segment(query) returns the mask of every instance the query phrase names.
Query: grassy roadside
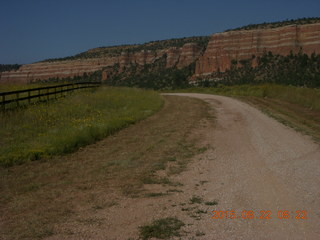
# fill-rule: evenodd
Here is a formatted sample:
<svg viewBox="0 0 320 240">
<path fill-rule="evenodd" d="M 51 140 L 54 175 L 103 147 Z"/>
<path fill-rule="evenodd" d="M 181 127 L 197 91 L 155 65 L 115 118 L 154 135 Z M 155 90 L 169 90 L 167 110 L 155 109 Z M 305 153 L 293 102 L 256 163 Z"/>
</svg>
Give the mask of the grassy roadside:
<svg viewBox="0 0 320 240">
<path fill-rule="evenodd" d="M 278 120 L 279 121 L 295 129 L 311 136 L 317 141 L 320 142 L 320 89 L 303 88 L 299 87 L 267 84 L 257 86 L 251 85 L 229 86 L 224 86 L 213 88 L 194 88 L 184 89 L 177 92 L 190 92 L 199 93 L 214 94 L 234 97 L 244 101 L 257 107 L 262 111 Z"/>
<path fill-rule="evenodd" d="M 268 98 L 250 97 L 241 97 L 242 100 L 259 108 L 260 110 L 284 124 L 291 127 L 296 130 L 312 137 L 315 141 L 320 142 L 320 111 L 314 110 L 311 108 L 304 107 L 300 105 L 291 103 L 283 100 L 273 99 Z"/>
<path fill-rule="evenodd" d="M 0 165 L 5 166 L 9 166 L 50 156 L 73 152 L 81 147 L 102 139 L 120 129 L 149 116 L 161 108 L 163 103 L 161 97 L 154 92 L 135 89 L 123 88 L 109 88 L 103 87 L 96 90 L 87 90 L 75 93 L 61 100 L 34 105 L 24 109 L 4 113 L 0 113 Z"/>
<path fill-rule="evenodd" d="M 192 132 L 200 123 L 202 119 L 208 118 L 208 106 L 203 102 L 196 99 L 171 96 L 164 96 L 165 102 L 164 106 L 159 112 L 148 118 L 96 143 L 83 148 L 72 154 L 60 157 L 55 157 L 49 161 L 35 161 L 13 167 L 0 169 L 0 236 L 6 239 L 41 239 L 55 235 L 64 239 L 77 239 L 76 231 L 72 230 L 77 226 L 90 232 L 94 231 L 107 224 L 109 220 L 101 217 L 99 213 L 118 203 L 117 194 L 138 198 L 152 197 L 146 186 L 153 184 L 161 184 L 174 191 L 178 191 L 179 184 L 170 180 L 171 176 L 184 170 L 192 156 L 205 150 L 197 145 L 200 139 L 192 138 Z M 158 172 L 163 172 L 159 176 Z"/>
<path fill-rule="evenodd" d="M 13 91 L 22 90 L 31 88 L 44 87 L 49 85 L 41 84 L 19 84 L 5 83 L 1 83 L 0 86 L 0 92 L 4 92 Z"/>
<path fill-rule="evenodd" d="M 13 91 L 30 89 L 35 88 L 45 87 L 58 85 L 63 84 L 67 84 L 70 82 L 61 82 L 57 83 L 22 83 L 24 84 L 18 83 L 1 83 L 0 86 L 0 92 L 6 92 Z"/>
</svg>

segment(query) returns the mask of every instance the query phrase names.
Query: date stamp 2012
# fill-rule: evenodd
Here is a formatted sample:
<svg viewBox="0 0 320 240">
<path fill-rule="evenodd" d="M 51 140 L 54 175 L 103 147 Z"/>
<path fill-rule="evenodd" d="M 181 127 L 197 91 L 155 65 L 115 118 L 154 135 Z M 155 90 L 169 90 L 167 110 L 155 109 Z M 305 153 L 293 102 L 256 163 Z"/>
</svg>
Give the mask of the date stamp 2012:
<svg viewBox="0 0 320 240">
<path fill-rule="evenodd" d="M 212 211 L 213 215 L 211 218 L 214 219 L 266 219 L 268 220 L 273 218 L 284 219 L 292 219 L 303 220 L 308 219 L 308 214 L 306 210 L 298 210 L 294 211 L 284 210 L 279 210 L 274 214 L 269 210 L 262 210 L 258 211 L 248 210 L 244 210 L 240 212 L 236 212 L 235 210 L 228 210 L 226 211 Z"/>
</svg>

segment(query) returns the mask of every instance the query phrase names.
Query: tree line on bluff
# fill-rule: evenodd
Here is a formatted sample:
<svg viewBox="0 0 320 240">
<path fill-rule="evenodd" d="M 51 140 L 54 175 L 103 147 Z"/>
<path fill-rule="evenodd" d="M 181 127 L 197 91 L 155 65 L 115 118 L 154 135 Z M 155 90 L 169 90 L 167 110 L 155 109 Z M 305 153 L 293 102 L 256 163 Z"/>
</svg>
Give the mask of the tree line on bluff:
<svg viewBox="0 0 320 240">
<path fill-rule="evenodd" d="M 185 68 L 179 69 L 175 67 L 166 68 L 166 60 L 167 56 L 165 55 L 151 64 L 146 64 L 142 66 L 133 64 L 119 71 L 119 66 L 114 67 L 106 82 L 108 85 L 115 86 L 123 86 L 143 88 L 152 89 L 169 89 L 184 88 L 189 86 L 188 80 L 190 76 L 194 75 L 195 63 L 191 64 Z"/>
<path fill-rule="evenodd" d="M 251 24 L 237 28 L 231 29 L 226 30 L 226 32 L 231 31 L 248 30 L 259 29 L 276 28 L 291 25 L 301 25 L 308 24 L 319 23 L 320 22 L 320 18 L 318 17 L 311 17 L 307 18 L 289 19 L 283 21 L 271 22 L 267 22 L 256 24 Z"/>
<path fill-rule="evenodd" d="M 54 62 L 61 61 L 82 59 L 101 58 L 106 57 L 119 56 L 123 53 L 128 53 L 132 54 L 143 51 L 151 51 L 156 52 L 154 51 L 175 47 L 179 48 L 188 43 L 197 43 L 198 47 L 204 48 L 207 46 L 210 36 L 200 36 L 196 37 L 192 37 L 176 38 L 165 40 L 152 41 L 147 43 L 142 44 L 124 45 L 105 47 L 101 47 L 77 54 L 73 56 L 70 56 L 62 58 L 57 58 L 47 59 L 40 62 Z"/>
<path fill-rule="evenodd" d="M 108 79 L 107 84 L 114 86 L 125 86 L 156 89 L 172 89 L 189 87 L 195 84 L 199 86 L 208 87 L 214 87 L 219 84 L 228 85 L 255 84 L 273 83 L 277 84 L 309 87 L 313 88 L 320 87 L 320 54 L 314 54 L 310 56 L 301 52 L 297 54 L 290 53 L 288 56 L 274 55 L 270 52 L 266 53 L 259 57 L 252 56 L 251 59 L 237 61 L 232 59 L 231 64 L 231 68 L 225 72 L 217 72 L 206 78 L 198 78 L 190 84 L 190 77 L 195 73 L 195 63 L 181 69 L 173 68 L 165 68 L 165 59 L 159 60 L 157 63 L 144 65 L 140 70 L 135 66 L 130 67 L 125 71 L 119 74 L 115 74 Z M 257 66 L 253 67 L 254 59 Z"/>
<path fill-rule="evenodd" d="M 0 64 L 0 72 L 10 71 L 14 71 L 18 70 L 21 66 L 20 64 Z"/>
<path fill-rule="evenodd" d="M 200 77 L 191 82 L 190 79 L 195 73 L 195 62 L 181 69 L 174 67 L 170 68 L 166 68 L 166 55 L 151 64 L 140 65 L 132 64 L 120 69 L 119 64 L 104 69 L 108 74 L 108 78 L 104 83 L 110 86 L 122 86 L 142 88 L 158 90 L 161 89 L 175 89 L 191 87 L 195 85 L 205 87 L 215 87 L 221 84 L 226 85 L 257 84 L 271 83 L 285 85 L 302 86 L 316 88 L 320 88 L 320 55 L 314 53 L 309 56 L 300 52 L 296 54 L 291 53 L 286 56 L 272 54 L 271 52 L 265 53 L 261 56 L 257 57 L 253 55 L 251 59 L 241 60 L 240 61 L 234 60 L 231 61 L 231 68 L 223 72 L 216 72 L 209 76 L 204 77 Z M 65 82 L 98 81 L 102 80 L 102 69 L 93 73 L 80 76 L 70 77 L 61 79 L 57 78 L 50 78 L 44 82 Z M 257 62 L 254 68 L 253 61 Z"/>
<path fill-rule="evenodd" d="M 257 84 L 271 83 L 285 85 L 302 86 L 314 88 L 320 87 L 320 55 L 314 53 L 309 56 L 300 52 L 296 54 L 291 53 L 286 56 L 272 54 L 272 52 L 265 53 L 259 57 L 252 56 L 251 59 L 237 61 L 235 60 L 231 61 L 231 68 L 223 73 L 218 72 L 213 75 L 220 80 L 219 82 L 206 79 L 208 80 L 203 79 L 199 81 L 199 85 L 204 86 L 216 86 L 218 83 L 226 85 Z M 255 59 L 257 66 L 252 68 L 252 63 Z"/>
</svg>

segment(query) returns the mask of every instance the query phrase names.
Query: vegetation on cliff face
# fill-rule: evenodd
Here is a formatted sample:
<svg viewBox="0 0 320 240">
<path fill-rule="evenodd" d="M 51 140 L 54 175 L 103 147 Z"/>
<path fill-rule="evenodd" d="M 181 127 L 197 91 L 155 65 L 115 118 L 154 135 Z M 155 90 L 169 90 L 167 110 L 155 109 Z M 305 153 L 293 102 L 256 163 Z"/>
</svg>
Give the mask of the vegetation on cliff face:
<svg viewBox="0 0 320 240">
<path fill-rule="evenodd" d="M 257 84 L 272 83 L 284 85 L 302 86 L 309 87 L 320 87 L 320 55 L 314 54 L 310 56 L 301 52 L 297 54 L 292 53 L 286 56 L 278 55 L 274 55 L 270 52 L 256 58 L 254 55 L 251 59 L 238 61 L 233 60 L 231 68 L 224 73 L 216 73 L 213 78 L 218 79 L 220 81 L 204 80 L 199 80 L 199 86 L 216 86 L 218 83 L 228 85 L 253 84 Z M 257 65 L 256 67 L 252 67 L 252 61 L 256 61 Z"/>
<path fill-rule="evenodd" d="M 16 64 L 0 64 L 0 72 L 18 70 L 21 66 L 22 65 Z"/>
<path fill-rule="evenodd" d="M 82 75 L 71 77 L 61 78 L 55 77 L 44 80 L 37 80 L 36 83 L 63 83 L 84 82 L 100 82 L 102 78 L 102 70 L 100 70 L 90 73 L 86 73 L 86 72 Z"/>
<path fill-rule="evenodd" d="M 270 51 L 259 57 L 252 56 L 251 59 L 237 61 L 233 59 L 231 68 L 225 72 L 218 72 L 204 78 L 200 78 L 196 80 L 195 85 L 207 87 L 220 85 L 224 85 L 263 84 L 268 83 L 316 88 L 320 87 L 320 55 L 314 54 L 310 56 L 301 52 L 297 54 L 292 53 L 286 56 L 278 55 L 273 55 Z M 108 75 L 107 79 L 104 83 L 110 86 L 125 86 L 159 90 L 160 89 L 174 89 L 190 87 L 194 84 L 189 82 L 195 71 L 195 62 L 186 67 L 181 69 L 174 67 L 170 68 L 166 68 L 167 56 L 165 55 L 151 64 L 140 65 L 134 64 L 121 69 L 119 65 L 112 66 L 105 69 Z M 100 81 L 102 77 L 102 71 L 96 71 L 96 72 L 70 78 L 65 78 L 61 79 L 55 78 L 50 79 L 45 82 L 63 82 Z M 256 66 L 252 67 L 255 61 Z"/>
<path fill-rule="evenodd" d="M 196 79 L 193 83 L 188 82 L 195 72 L 195 62 L 181 69 L 175 67 L 166 68 L 167 56 L 163 56 L 151 64 L 146 64 L 142 66 L 137 64 L 132 64 L 126 67 L 122 68 L 118 64 L 104 69 L 107 73 L 107 79 L 104 83 L 110 86 L 125 86 L 159 90 L 160 89 L 173 89 L 189 87 L 194 84 L 206 87 L 216 86 L 220 84 L 225 85 L 262 84 L 269 83 L 316 88 L 320 88 L 320 55 L 314 54 L 310 56 L 301 52 L 297 54 L 290 53 L 288 56 L 275 55 L 270 52 L 266 53 L 259 57 L 251 56 L 253 58 L 239 61 L 231 60 L 232 67 L 225 72 L 217 72 L 203 78 Z M 102 70 L 89 74 L 61 79 L 57 78 L 53 78 L 41 82 L 63 82 L 100 81 L 102 77 Z"/>
<path fill-rule="evenodd" d="M 130 52 L 138 52 L 143 50 L 148 51 L 152 51 L 164 49 L 172 47 L 176 47 L 181 48 L 184 44 L 189 43 L 195 43 L 199 46 L 203 48 L 205 48 L 207 45 L 210 37 L 208 36 L 201 36 L 199 37 L 190 37 L 180 38 L 165 40 L 153 41 L 145 44 L 139 45 L 134 48 L 127 50 Z"/>
<path fill-rule="evenodd" d="M 210 36 L 201 36 L 197 37 L 190 37 L 171 39 L 165 40 L 153 41 L 143 44 L 128 45 L 124 45 L 108 47 L 101 47 L 89 50 L 85 52 L 72 56 L 62 58 L 58 58 L 48 59 L 41 62 L 49 62 L 81 59 L 98 58 L 102 57 L 106 57 L 119 56 L 122 52 L 129 53 L 134 53 L 142 51 L 154 51 L 168 48 L 173 47 L 181 47 L 187 43 L 197 43 L 201 47 L 205 48 L 207 46 Z"/>
<path fill-rule="evenodd" d="M 101 81 L 102 77 L 102 71 L 106 71 L 108 76 L 106 81 L 102 82 L 110 86 L 118 86 L 133 87 L 158 90 L 161 89 L 171 89 L 184 88 L 189 86 L 189 78 L 195 73 L 195 62 L 179 70 L 176 66 L 169 68 L 166 67 L 167 60 L 167 56 L 164 55 L 151 64 L 146 64 L 142 66 L 137 64 L 131 64 L 125 67 L 122 67 L 118 64 L 108 67 L 98 71 L 80 76 L 61 78 L 50 78 L 46 80 L 36 81 L 39 83 L 49 83 L 82 82 L 94 82 Z"/>
<path fill-rule="evenodd" d="M 143 88 L 154 89 L 168 89 L 183 88 L 189 86 L 188 80 L 190 76 L 194 75 L 195 63 L 191 64 L 185 68 L 179 69 L 175 67 L 170 68 L 166 68 L 166 57 L 165 54 L 162 58 L 158 59 L 155 63 L 151 64 L 146 64 L 143 66 L 136 65 L 132 65 L 125 69 L 120 71 L 118 69 L 110 74 L 106 82 L 108 85 L 115 86 L 123 86 Z"/>
<path fill-rule="evenodd" d="M 251 24 L 237 28 L 233 29 L 226 30 L 226 32 L 231 31 L 246 30 L 261 29 L 274 28 L 281 27 L 289 25 L 300 25 L 307 24 L 318 23 L 320 22 L 320 18 L 318 17 L 314 17 L 310 18 L 304 18 L 294 19 L 282 21 L 274 22 L 269 22 L 271 23 L 266 22 L 259 24 Z"/>
</svg>

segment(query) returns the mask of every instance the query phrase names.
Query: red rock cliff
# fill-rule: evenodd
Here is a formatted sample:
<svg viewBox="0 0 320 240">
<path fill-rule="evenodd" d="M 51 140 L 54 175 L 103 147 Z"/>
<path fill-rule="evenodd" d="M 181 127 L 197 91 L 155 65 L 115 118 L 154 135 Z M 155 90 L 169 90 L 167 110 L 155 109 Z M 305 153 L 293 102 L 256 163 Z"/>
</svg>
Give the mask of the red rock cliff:
<svg viewBox="0 0 320 240">
<path fill-rule="evenodd" d="M 219 70 L 223 72 L 231 66 L 231 60 L 237 60 L 248 59 L 252 57 L 252 55 L 261 56 L 265 51 L 269 52 L 270 50 L 273 54 L 288 55 L 292 51 L 296 54 L 301 48 L 304 53 L 310 54 L 314 53 L 320 53 L 320 23 L 315 24 L 299 25 L 292 25 L 283 27 L 268 29 L 245 30 L 239 31 L 233 31 L 215 34 L 212 35 L 206 50 L 196 63 L 196 76 L 209 74 Z"/>
<path fill-rule="evenodd" d="M 195 43 L 188 43 L 179 48 L 170 48 L 152 51 L 150 50 L 147 51 L 143 50 L 138 52 L 129 53 L 131 52 L 123 52 L 120 54 L 107 56 L 99 58 L 80 59 L 49 62 L 43 62 L 24 65 L 16 71 L 4 72 L 0 73 L 0 83 L 3 82 L 27 83 L 52 78 L 64 78 L 68 77 L 81 76 L 85 73 L 91 73 L 119 63 L 120 69 L 135 64 L 139 65 L 150 64 L 166 54 L 167 56 L 167 62 L 166 67 L 176 67 L 181 68 L 186 66 L 195 61 L 201 54 L 201 48 Z"/>
<path fill-rule="evenodd" d="M 229 68 L 232 60 L 250 59 L 252 55 L 259 56 L 266 52 L 270 51 L 274 54 L 287 55 L 292 51 L 296 53 L 301 49 L 305 53 L 310 54 L 314 52 L 320 54 L 320 23 L 313 24 L 299 25 L 292 25 L 283 27 L 266 29 L 246 30 L 225 32 L 212 35 L 205 52 L 202 55 L 202 48 L 195 42 L 190 42 L 185 44 L 181 47 L 168 47 L 163 49 L 153 50 L 130 51 L 130 46 L 119 48 L 125 51 L 121 53 L 115 53 L 96 58 L 34 63 L 34 64 L 23 65 L 20 70 L 0 73 L 0 82 L 18 82 L 25 83 L 59 77 L 60 78 L 80 76 L 86 73 L 91 73 L 118 64 L 123 69 L 133 64 L 141 65 L 154 63 L 158 59 L 166 55 L 166 68 L 172 67 L 183 68 L 191 63 L 196 62 L 195 76 L 207 75 L 219 70 L 224 71 Z M 98 48 L 87 51 L 89 52 L 98 52 L 102 50 Z M 107 73 L 103 73 L 103 78 L 107 79 Z"/>
<path fill-rule="evenodd" d="M 54 78 L 58 77 L 61 78 L 77 76 L 82 75 L 86 72 L 86 73 L 90 73 L 99 70 L 103 67 L 112 65 L 116 63 L 118 59 L 114 57 L 103 59 L 93 59 L 81 60 L 83 59 L 51 62 L 43 62 L 31 64 L 24 65 L 17 70 L 18 71 L 13 71 L 0 73 L 0 82 L 23 83 L 27 83 L 32 82 L 38 80 L 44 80 L 50 78 Z"/>
</svg>

